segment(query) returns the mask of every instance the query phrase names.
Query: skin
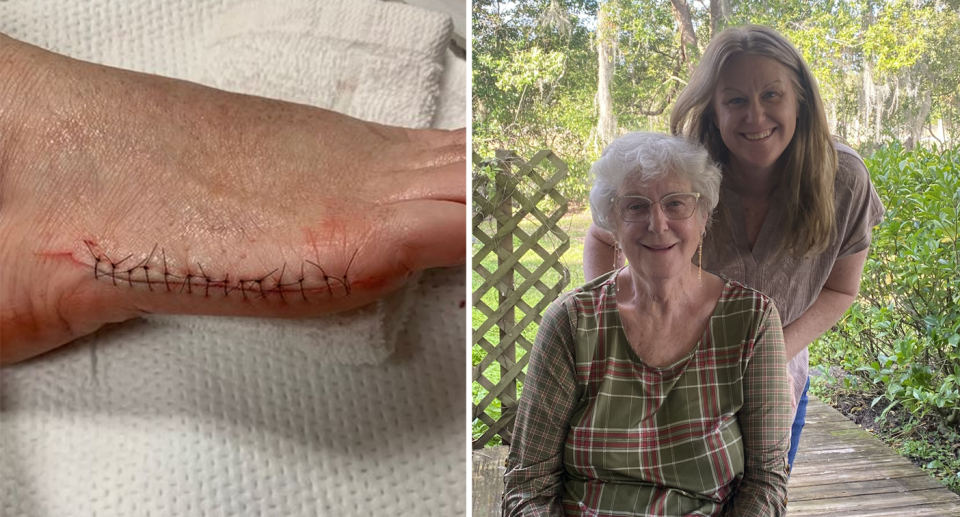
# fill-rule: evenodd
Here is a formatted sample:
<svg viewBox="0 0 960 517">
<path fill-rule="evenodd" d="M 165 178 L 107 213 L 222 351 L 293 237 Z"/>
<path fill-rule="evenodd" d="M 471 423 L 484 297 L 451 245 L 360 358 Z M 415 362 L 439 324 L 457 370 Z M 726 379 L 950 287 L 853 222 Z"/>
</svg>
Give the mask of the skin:
<svg viewBox="0 0 960 517">
<path fill-rule="evenodd" d="M 776 186 L 778 177 L 776 173 L 782 166 L 779 162 L 795 133 L 799 105 L 789 72 L 783 65 L 770 58 L 751 55 L 740 55 L 730 60 L 724 67 L 718 79 L 713 100 L 714 124 L 720 131 L 723 142 L 730 151 L 730 159 L 726 169 L 743 191 L 754 192 L 760 197 L 768 197 Z"/>
<path fill-rule="evenodd" d="M 110 68 L 66 58 L 0 35 L 0 208 L 0 265 L 4 274 L 0 288 L 0 362 L 6 364 L 32 357 L 92 332 L 107 323 L 127 320 L 148 313 L 210 314 L 273 317 L 311 317 L 369 304 L 399 287 L 411 273 L 425 268 L 461 264 L 465 259 L 466 193 L 465 131 L 412 130 L 372 124 L 322 109 L 256 97 L 229 93 L 187 82 Z"/>
<path fill-rule="evenodd" d="M 631 266 L 620 271 L 617 281 L 617 300 L 626 335 L 637 354 L 649 365 L 656 367 L 668 366 L 685 356 L 697 344 L 717 304 L 724 282 L 718 277 L 705 272 L 702 276 L 703 284 L 698 279 L 698 269 L 691 261 L 697 249 L 706 224 L 706 214 L 698 210 L 688 219 L 671 220 L 665 216 L 660 205 L 654 205 L 648 220 L 641 222 L 626 222 L 617 217 L 616 237 Z M 691 191 L 691 183 L 670 176 L 646 185 L 627 179 L 618 190 L 618 196 L 643 196 L 655 202 L 670 194 Z M 675 346 L 663 347 L 661 336 L 670 336 Z"/>
<path fill-rule="evenodd" d="M 721 71 L 714 99 L 714 108 L 723 140 L 731 151 L 730 164 L 725 164 L 723 181 L 740 197 L 749 240 L 753 246 L 766 217 L 771 197 L 777 185 L 779 167 L 785 149 L 796 129 L 796 94 L 786 69 L 775 61 L 760 56 L 740 56 L 726 65 Z M 859 291 L 860 280 L 868 250 L 837 260 L 823 288 L 812 306 L 802 315 L 783 329 L 788 361 L 794 357 L 837 322 L 854 301 Z M 591 225 L 587 233 L 584 250 L 584 270 L 586 278 L 594 278 L 609 271 L 614 262 L 613 235 Z M 756 135 L 767 130 L 774 131 L 768 138 L 757 142 L 747 141 L 746 134 Z"/>
</svg>

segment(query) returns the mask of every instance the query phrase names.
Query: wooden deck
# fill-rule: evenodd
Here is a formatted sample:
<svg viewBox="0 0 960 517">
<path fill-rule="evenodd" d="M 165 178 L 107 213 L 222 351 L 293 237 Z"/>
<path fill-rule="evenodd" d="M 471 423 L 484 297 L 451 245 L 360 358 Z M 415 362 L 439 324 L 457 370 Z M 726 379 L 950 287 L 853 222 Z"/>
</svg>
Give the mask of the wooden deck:
<svg viewBox="0 0 960 517">
<path fill-rule="evenodd" d="M 812 516 L 936 516 L 941 517 L 960 516 L 960 498 L 872 435 L 832 408 L 811 397 L 799 449 L 789 487 L 788 513 L 791 517 Z"/>
<path fill-rule="evenodd" d="M 832 408 L 811 397 L 805 427 L 789 488 L 788 516 L 793 517 L 821 516 L 842 517 L 910 517 L 917 516 L 960 517 L 960 497 L 948 490 L 927 474 Z M 473 453 L 473 517 L 498 517 L 507 446 L 478 450 Z"/>
</svg>

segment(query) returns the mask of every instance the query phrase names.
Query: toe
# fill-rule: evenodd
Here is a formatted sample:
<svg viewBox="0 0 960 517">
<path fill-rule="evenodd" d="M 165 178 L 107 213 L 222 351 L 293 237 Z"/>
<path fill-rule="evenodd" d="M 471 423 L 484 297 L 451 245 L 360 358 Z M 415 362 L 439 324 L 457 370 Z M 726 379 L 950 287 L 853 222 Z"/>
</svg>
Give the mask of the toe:
<svg viewBox="0 0 960 517">
<path fill-rule="evenodd" d="M 404 229 L 403 240 L 397 243 L 397 261 L 410 271 L 416 271 L 428 268 L 452 266 L 464 263 L 466 255 L 466 235 L 467 213 L 466 206 L 460 203 L 444 201 L 412 201 L 397 205 L 398 224 Z"/>
</svg>

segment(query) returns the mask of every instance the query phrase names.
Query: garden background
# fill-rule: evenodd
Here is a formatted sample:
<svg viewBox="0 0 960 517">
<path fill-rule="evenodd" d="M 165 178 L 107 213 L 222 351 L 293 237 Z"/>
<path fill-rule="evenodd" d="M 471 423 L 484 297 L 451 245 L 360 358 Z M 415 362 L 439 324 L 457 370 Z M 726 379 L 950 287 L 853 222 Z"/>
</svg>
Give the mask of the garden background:
<svg viewBox="0 0 960 517">
<path fill-rule="evenodd" d="M 473 146 L 482 158 L 493 158 L 495 149 L 510 149 L 527 158 L 542 149 L 552 149 L 569 167 L 569 175 L 558 187 L 572 206 L 559 224 L 570 237 L 570 246 L 560 259 L 569 272 L 568 289 L 583 283 L 582 262 L 583 238 L 591 217 L 585 208 L 589 166 L 606 143 L 624 132 L 636 130 L 667 131 L 670 110 L 712 34 L 730 25 L 757 23 L 772 26 L 787 36 L 801 51 L 817 76 L 833 134 L 860 152 L 886 209 L 884 224 L 875 229 L 858 300 L 833 330 L 811 345 L 811 363 L 816 374 L 811 391 L 875 433 L 960 494 L 960 246 L 960 23 L 960 0 L 914 1 L 893 0 L 823 1 L 771 0 L 610 0 L 606 1 L 540 0 L 505 2 L 473 1 Z M 481 373 L 493 383 L 500 379 L 496 362 Z M 531 253 L 521 261 L 532 271 L 540 259 Z M 532 343 L 538 327 L 531 323 L 522 334 Z M 474 382 L 474 402 L 486 396 L 485 388 Z M 484 302 L 496 305 L 496 291 L 485 293 Z M 474 346 L 474 365 L 479 364 L 485 352 Z M 495 327 L 484 337 L 495 344 L 498 337 Z M 485 424 L 475 421 L 475 438 L 484 432 Z M 474 174 L 491 174 L 491 167 L 477 167 Z M 474 309 L 474 329 L 484 318 Z M 487 408 L 488 414 L 500 414 L 496 403 Z M 550 285 L 559 278 L 543 278 Z"/>
</svg>

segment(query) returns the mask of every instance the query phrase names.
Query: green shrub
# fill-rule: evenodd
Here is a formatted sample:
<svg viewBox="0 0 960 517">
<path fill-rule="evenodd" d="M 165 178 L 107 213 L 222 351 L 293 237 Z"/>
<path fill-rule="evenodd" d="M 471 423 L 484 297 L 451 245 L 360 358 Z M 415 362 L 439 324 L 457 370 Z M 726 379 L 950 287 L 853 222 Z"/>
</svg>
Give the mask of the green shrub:
<svg viewBox="0 0 960 517">
<path fill-rule="evenodd" d="M 834 329 L 821 338 L 811 349 L 813 361 L 823 366 L 838 365 L 874 384 L 879 395 L 874 401 L 875 405 L 886 399 L 884 412 L 897 405 L 919 416 L 937 409 L 952 425 L 960 416 L 960 250 L 957 240 L 960 229 L 960 149 L 918 148 L 908 152 L 898 143 L 883 147 L 866 161 L 874 185 L 885 206 L 885 221 L 874 230 L 872 244 L 863 275 L 859 298 Z"/>
</svg>

